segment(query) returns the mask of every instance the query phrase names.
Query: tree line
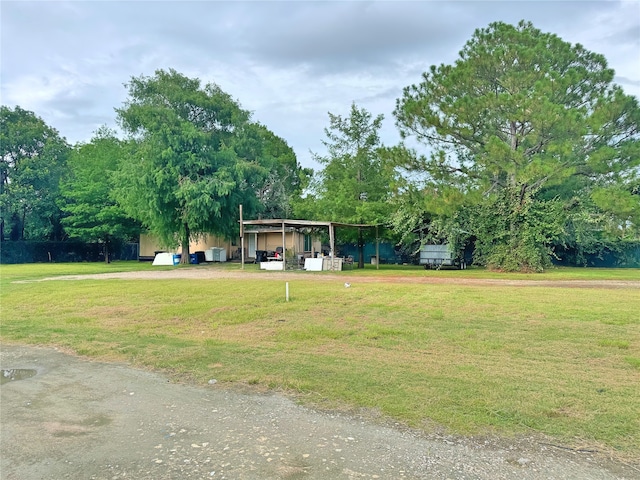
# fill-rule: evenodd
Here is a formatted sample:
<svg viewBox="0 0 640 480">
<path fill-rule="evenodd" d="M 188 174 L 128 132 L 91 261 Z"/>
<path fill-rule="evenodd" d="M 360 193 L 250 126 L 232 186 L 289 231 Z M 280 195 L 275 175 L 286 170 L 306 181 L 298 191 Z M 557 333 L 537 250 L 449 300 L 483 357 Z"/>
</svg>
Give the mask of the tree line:
<svg viewBox="0 0 640 480">
<path fill-rule="evenodd" d="M 318 173 L 302 167 L 287 142 L 259 123 L 219 86 L 169 70 L 130 79 L 127 100 L 116 112 L 124 139 L 106 127 L 100 128 L 89 142 L 71 145 L 32 111 L 2 106 L 0 113 L 0 240 L 77 239 L 105 244 L 136 236 L 142 229 L 153 233 L 167 246 L 180 244 L 188 249 L 189 240 L 208 233 L 232 238 L 238 235 L 238 206 L 242 204 L 247 218 L 303 218 L 385 226 L 388 238 L 412 254 L 424 243 L 449 243 L 456 252 L 473 246 L 474 263 L 508 271 L 540 271 L 549 266 L 553 258 L 570 252 L 575 263 L 583 262 L 587 255 L 640 243 L 640 111 L 637 98 L 623 93 L 603 56 L 539 30 L 524 21 L 515 26 L 497 22 L 476 31 L 453 64 L 431 66 L 418 83 L 406 87 L 392 114 L 403 139 L 399 145 L 384 146 L 378 137 L 384 115 L 376 116 L 352 103 L 348 116 L 330 114 L 323 142 L 327 152 L 313 156 L 323 167 Z M 363 245 L 367 231 L 359 230 L 346 239 Z"/>
</svg>

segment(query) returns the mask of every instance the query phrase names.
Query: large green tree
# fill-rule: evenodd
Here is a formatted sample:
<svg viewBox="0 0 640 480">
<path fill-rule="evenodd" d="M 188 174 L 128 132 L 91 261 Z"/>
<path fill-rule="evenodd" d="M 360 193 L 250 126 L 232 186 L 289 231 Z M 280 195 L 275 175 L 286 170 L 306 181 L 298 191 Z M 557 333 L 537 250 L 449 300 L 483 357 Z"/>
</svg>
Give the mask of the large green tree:
<svg viewBox="0 0 640 480">
<path fill-rule="evenodd" d="M 182 244 L 182 262 L 189 262 L 189 241 L 204 234 L 216 234 L 230 238 L 238 233 L 239 205 L 243 204 L 247 217 L 259 211 L 261 206 L 255 193 L 268 174 L 268 170 L 256 156 L 250 158 L 246 155 L 247 137 L 254 133 L 249 114 L 229 95 L 214 84 L 201 85 L 200 80 L 189 78 L 173 70 L 158 70 L 153 77 L 143 76 L 131 79 L 128 85 L 129 97 L 123 108 L 117 110 L 122 127 L 131 134 L 137 145 L 129 159 L 121 166 L 119 178 L 118 199 L 129 215 L 139 220 L 167 246 Z"/>
<path fill-rule="evenodd" d="M 258 163 L 268 171 L 266 178 L 262 179 L 255 185 L 256 196 L 259 203 L 258 214 L 259 218 L 289 218 L 292 214 L 294 204 L 300 197 L 312 174 L 312 169 L 302 168 L 297 159 L 295 153 L 285 140 L 277 136 L 263 125 L 255 122 L 247 125 L 242 136 L 237 139 L 236 150 L 239 156 L 247 161 Z"/>
<path fill-rule="evenodd" d="M 637 99 L 627 95 L 613 82 L 614 74 L 603 56 L 589 51 L 579 44 L 573 45 L 550 33 L 544 33 L 524 21 L 515 26 L 498 22 L 476 31 L 460 53 L 459 59 L 452 65 L 432 66 L 419 84 L 407 87 L 394 112 L 402 136 L 428 145 L 429 154 L 422 155 L 399 148 L 396 153 L 404 165 L 429 175 L 430 191 L 438 192 L 437 198 L 459 198 L 460 205 L 473 205 L 468 228 L 475 227 L 477 258 L 493 267 L 512 270 L 539 270 L 548 265 L 553 242 L 562 236 L 566 213 L 576 204 L 576 198 L 592 196 L 595 203 L 602 203 L 602 191 L 626 198 L 628 211 L 619 211 L 619 218 L 631 221 L 638 215 L 638 196 L 620 190 L 620 186 L 636 175 L 640 159 L 639 134 L 640 114 Z M 546 214 L 551 211 L 556 212 L 552 219 Z"/>
<path fill-rule="evenodd" d="M 0 110 L 0 240 L 4 240 L 7 236 L 12 240 L 32 240 L 61 239 L 63 234 L 60 222 L 61 212 L 57 206 L 58 186 L 70 148 L 58 132 L 33 113 L 17 106 L 13 109 L 1 105 Z"/>
<path fill-rule="evenodd" d="M 332 221 L 356 224 L 388 224 L 391 207 L 389 201 L 399 179 L 393 165 L 381 153 L 382 145 L 379 136 L 379 131 L 382 125 L 383 116 L 379 115 L 374 118 L 365 108 L 359 108 L 354 102 L 347 117 L 329 113 L 329 127 L 325 129 L 326 138 L 323 143 L 326 148 L 326 155 L 314 155 L 315 160 L 323 166 L 313 186 L 313 209 L 317 218 Z M 358 230 L 359 260 L 359 268 L 364 266 L 363 244 L 363 228 Z"/>
<path fill-rule="evenodd" d="M 97 242 L 103 244 L 105 261 L 109 263 L 109 256 L 114 244 L 133 239 L 140 231 L 139 225 L 117 203 L 114 196 L 115 175 L 123 161 L 127 160 L 127 145 L 115 136 L 115 132 L 104 127 L 99 129 L 89 143 L 76 145 L 68 159 L 66 173 L 61 181 L 60 190 L 61 195 L 60 206 L 65 215 L 62 221 L 68 236 L 90 242 Z"/>
</svg>

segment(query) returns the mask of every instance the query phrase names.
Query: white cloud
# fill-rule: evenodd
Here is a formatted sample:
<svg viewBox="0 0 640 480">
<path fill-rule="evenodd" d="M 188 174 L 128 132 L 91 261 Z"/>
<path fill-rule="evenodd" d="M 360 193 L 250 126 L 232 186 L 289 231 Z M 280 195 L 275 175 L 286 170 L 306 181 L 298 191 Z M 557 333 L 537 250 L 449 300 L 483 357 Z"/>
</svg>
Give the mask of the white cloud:
<svg viewBox="0 0 640 480">
<path fill-rule="evenodd" d="M 421 73 L 432 64 L 451 63 L 475 29 L 496 21 L 515 23 L 521 19 L 531 20 L 535 26 L 605 55 L 618 75 L 616 79 L 628 92 L 640 96 L 640 1 L 514 1 L 274 2 L 193 1 L 189 2 L 121 1 L 41 2 L 1 1 L 1 63 L 0 74 L 2 103 L 33 110 L 72 142 L 88 139 L 100 124 L 116 125 L 114 108 L 121 106 L 127 95 L 124 85 L 132 76 L 151 75 L 157 69 L 174 68 L 183 74 L 219 84 L 265 125 L 290 143 L 304 164 L 311 164 L 309 150 L 321 152 L 324 127 L 328 124 L 327 112 L 346 115 L 352 102 L 386 118 L 381 136 L 386 143 L 395 143 L 398 138 L 392 115 L 396 100 L 406 85 L 419 82 Z"/>
</svg>

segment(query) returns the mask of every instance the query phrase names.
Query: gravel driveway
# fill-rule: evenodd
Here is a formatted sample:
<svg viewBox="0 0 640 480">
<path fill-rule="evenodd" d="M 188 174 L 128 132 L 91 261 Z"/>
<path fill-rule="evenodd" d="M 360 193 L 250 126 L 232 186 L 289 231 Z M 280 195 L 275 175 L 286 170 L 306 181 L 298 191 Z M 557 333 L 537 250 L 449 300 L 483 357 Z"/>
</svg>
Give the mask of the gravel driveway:
<svg viewBox="0 0 640 480">
<path fill-rule="evenodd" d="M 442 284 L 491 286 L 498 287 L 545 287 L 614 289 L 623 288 L 640 289 L 640 280 L 534 280 L 465 278 L 426 276 L 372 276 L 350 275 L 344 272 L 337 275 L 324 272 L 320 275 L 309 276 L 307 272 L 282 272 L 230 271 L 206 265 L 196 267 L 167 270 L 120 272 L 96 274 L 74 275 L 69 275 L 45 278 L 34 281 L 77 280 L 139 279 L 150 280 L 186 279 L 200 280 L 205 279 L 246 279 L 270 281 L 277 280 L 288 281 L 299 280 L 330 281 L 369 283 Z M 34 280 L 28 280 L 23 283 L 30 283 Z"/>
<path fill-rule="evenodd" d="M 75 357 L 54 349 L 9 345 L 1 345 L 0 364 L 4 382 L 0 388 L 1 442 L 0 476 L 3 480 L 68 479 L 487 479 L 640 479 L 640 471 L 633 465 L 607 460 L 591 452 L 570 451 L 538 439 L 499 440 L 428 436 L 369 418 L 309 410 L 278 394 L 260 394 L 231 391 L 216 384 L 201 387 L 172 383 L 162 375 L 131 368 L 123 364 L 105 364 Z"/>
</svg>

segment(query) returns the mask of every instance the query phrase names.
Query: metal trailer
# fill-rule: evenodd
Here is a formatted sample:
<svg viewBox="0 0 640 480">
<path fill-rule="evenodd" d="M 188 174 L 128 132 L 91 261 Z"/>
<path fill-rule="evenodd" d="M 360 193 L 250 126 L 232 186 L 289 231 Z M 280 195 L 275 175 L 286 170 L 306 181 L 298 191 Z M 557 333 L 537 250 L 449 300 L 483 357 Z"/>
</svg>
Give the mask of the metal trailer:
<svg viewBox="0 0 640 480">
<path fill-rule="evenodd" d="M 425 270 L 434 268 L 439 269 L 443 266 L 453 266 L 462 269 L 466 269 L 466 264 L 464 259 L 460 260 L 454 255 L 450 248 L 449 244 L 440 245 L 428 244 L 421 247 L 419 254 L 420 254 L 419 261 L 420 265 L 424 265 Z"/>
</svg>

